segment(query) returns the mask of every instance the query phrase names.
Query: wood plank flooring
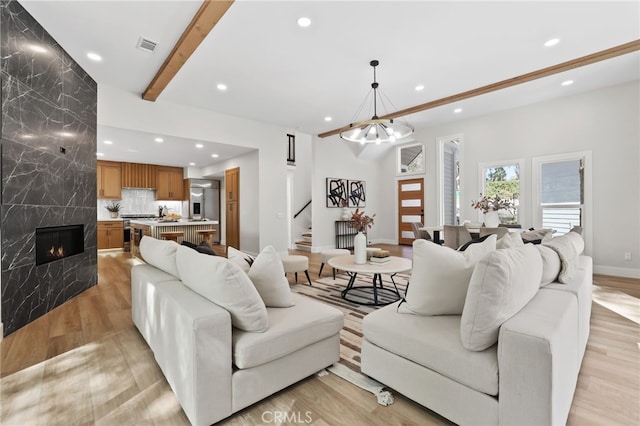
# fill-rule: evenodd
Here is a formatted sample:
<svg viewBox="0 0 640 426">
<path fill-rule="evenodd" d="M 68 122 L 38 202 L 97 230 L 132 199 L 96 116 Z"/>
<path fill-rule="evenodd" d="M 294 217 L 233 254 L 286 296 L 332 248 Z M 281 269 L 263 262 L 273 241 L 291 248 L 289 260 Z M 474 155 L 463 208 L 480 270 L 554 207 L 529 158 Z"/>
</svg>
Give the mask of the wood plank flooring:
<svg viewBox="0 0 640 426">
<path fill-rule="evenodd" d="M 156 424 L 181 425 L 188 421 L 154 360 L 153 355 L 131 322 L 130 268 L 137 260 L 122 252 L 99 252 L 99 284 L 4 339 L 0 345 L 0 425 L 65 424 L 138 425 Z M 640 425 L 640 280 L 595 275 L 594 280 L 594 298 L 590 337 L 568 422 L 569 425 Z M 312 376 L 238 413 L 221 423 L 225 425 L 255 425 L 275 422 L 273 416 L 283 412 L 292 417 L 278 424 L 309 423 L 319 425 L 435 425 L 450 424 L 446 420 L 394 392 L 396 402 L 389 407 L 378 406 L 374 396 L 329 373 L 324 377 Z M 310 257 L 310 275 L 316 279 L 320 265 L 320 254 L 292 251 Z M 380 245 L 395 255 L 411 258 L 411 247 Z M 214 246 L 219 253 L 224 253 L 224 247 Z M 288 279 L 294 286 L 293 273 Z M 331 273 L 325 266 L 324 276 Z"/>
</svg>

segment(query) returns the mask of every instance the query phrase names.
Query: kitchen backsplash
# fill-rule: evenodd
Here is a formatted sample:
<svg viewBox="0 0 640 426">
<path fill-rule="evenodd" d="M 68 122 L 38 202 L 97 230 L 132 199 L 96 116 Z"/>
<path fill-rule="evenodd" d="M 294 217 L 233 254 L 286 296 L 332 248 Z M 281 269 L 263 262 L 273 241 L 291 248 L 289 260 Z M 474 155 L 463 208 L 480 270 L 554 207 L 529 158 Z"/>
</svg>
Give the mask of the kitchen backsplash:
<svg viewBox="0 0 640 426">
<path fill-rule="evenodd" d="M 119 214 L 153 214 L 158 215 L 159 211 L 159 206 L 166 206 L 169 212 L 182 215 L 182 201 L 156 201 L 155 196 L 155 191 L 146 189 L 122 189 L 122 200 L 119 201 L 123 207 Z M 105 207 L 115 201 L 111 200 L 97 199 L 98 220 L 106 219 L 110 219 L 110 213 Z"/>
</svg>

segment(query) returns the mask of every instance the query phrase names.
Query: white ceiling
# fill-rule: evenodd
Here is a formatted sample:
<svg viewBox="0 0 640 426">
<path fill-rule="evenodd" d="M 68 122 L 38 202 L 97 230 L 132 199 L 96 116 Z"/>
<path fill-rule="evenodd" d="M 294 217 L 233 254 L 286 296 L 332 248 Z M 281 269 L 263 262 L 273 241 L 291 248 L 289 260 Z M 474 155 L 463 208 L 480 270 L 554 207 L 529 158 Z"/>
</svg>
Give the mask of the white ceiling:
<svg viewBox="0 0 640 426">
<path fill-rule="evenodd" d="M 237 0 L 156 101 L 184 104 L 282 126 L 305 133 L 318 134 L 373 115 L 367 106 L 360 117 L 354 115 L 371 89 L 372 71 L 368 61 L 378 59 L 377 79 L 384 94 L 394 104 L 378 110 L 379 115 L 466 91 L 609 48 L 640 38 L 640 3 L 636 1 L 570 1 L 566 2 L 536 1 L 467 2 L 453 1 L 295 1 Z M 107 85 L 142 94 L 199 7 L 201 1 L 62 1 L 23 0 L 19 1 L 100 85 Z M 640 56 L 637 52 L 493 93 L 404 117 L 417 128 L 458 120 L 562 96 L 571 95 L 640 78 Z M 104 159 L 149 162 L 148 147 L 158 135 L 147 135 L 98 125 L 98 150 L 104 152 Z M 161 149 L 154 150 L 154 163 L 186 166 L 195 156 L 183 146 L 200 142 L 166 137 Z M 218 161 L 247 151 L 214 143 L 205 150 L 222 153 Z M 135 49 L 140 36 L 159 43 L 154 54 Z M 295 21 L 304 15 L 313 21 L 309 28 L 300 28 Z M 95 63 L 85 57 L 90 50 L 103 56 L 103 62 Z M 555 47 L 543 47 L 544 42 L 555 37 L 561 40 Z M 218 82 L 228 85 L 226 93 L 216 90 Z M 575 81 L 570 87 L 559 85 L 568 78 Z M 104 146 L 103 139 L 114 140 L 114 145 Z M 413 89 L 420 84 L 426 86 L 420 93 Z M 324 122 L 324 116 L 333 116 L 333 122 Z M 464 112 L 452 113 L 459 106 Z"/>
</svg>

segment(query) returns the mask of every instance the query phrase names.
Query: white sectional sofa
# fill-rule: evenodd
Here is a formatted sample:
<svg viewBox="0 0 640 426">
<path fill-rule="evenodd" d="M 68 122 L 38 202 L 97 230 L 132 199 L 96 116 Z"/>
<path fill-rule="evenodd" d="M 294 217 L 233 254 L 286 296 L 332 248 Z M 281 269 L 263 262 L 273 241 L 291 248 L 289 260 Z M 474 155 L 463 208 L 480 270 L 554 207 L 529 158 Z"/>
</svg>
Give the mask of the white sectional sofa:
<svg viewBox="0 0 640 426">
<path fill-rule="evenodd" d="M 514 315 L 507 315 L 497 332 L 496 343 L 483 350 L 468 350 L 461 337 L 469 322 L 482 316 L 476 311 L 471 319 L 465 313 L 471 301 L 468 293 L 462 313 L 445 315 L 412 314 L 398 302 L 367 315 L 363 321 L 362 372 L 383 383 L 424 406 L 461 425 L 562 425 L 566 423 L 589 333 L 592 284 L 592 259 L 587 256 L 576 256 L 576 267 L 572 277 L 564 277 L 564 283 L 555 281 L 534 289 Z M 539 274 L 536 269 L 550 267 L 543 256 L 543 263 L 529 262 L 522 273 L 537 280 L 548 271 Z M 481 262 L 491 262 L 485 257 L 475 266 L 468 291 L 485 271 L 478 271 Z M 414 285 L 413 279 L 417 278 L 416 247 L 414 243 L 414 273 L 409 288 Z M 484 302 L 501 303 L 497 298 L 487 298 Z M 510 276 L 507 281 L 518 281 L 524 277 Z M 483 303 L 482 298 L 474 298 L 473 304 Z M 516 288 L 513 293 L 523 294 L 522 288 Z M 506 303 L 510 303 L 512 296 L 505 296 Z M 502 296 L 512 290 L 502 289 Z M 504 250 L 523 250 L 519 247 Z"/>
<path fill-rule="evenodd" d="M 210 425 L 336 362 L 339 358 L 339 332 L 343 324 L 343 312 L 329 306 L 289 292 L 287 283 L 286 294 L 288 307 L 268 307 L 263 304 L 238 306 L 239 301 L 223 295 L 218 305 L 207 298 L 217 298 L 226 290 L 215 285 L 234 286 L 232 280 L 244 280 L 247 274 L 231 261 L 218 257 L 208 256 L 170 242 L 144 237 L 141 243 L 141 253 L 147 264 L 133 266 L 131 273 L 132 299 L 132 317 L 134 323 L 152 350 L 155 358 L 191 423 L 195 425 Z M 260 317 L 259 321 L 239 321 L 238 316 L 244 313 Z M 244 286 L 243 300 L 255 296 L 249 287 Z M 190 282 L 199 277 L 205 287 Z M 256 331 L 243 331 L 237 327 L 256 328 Z M 217 295 L 206 293 L 212 288 Z M 218 277 L 225 270 L 226 276 Z"/>
</svg>

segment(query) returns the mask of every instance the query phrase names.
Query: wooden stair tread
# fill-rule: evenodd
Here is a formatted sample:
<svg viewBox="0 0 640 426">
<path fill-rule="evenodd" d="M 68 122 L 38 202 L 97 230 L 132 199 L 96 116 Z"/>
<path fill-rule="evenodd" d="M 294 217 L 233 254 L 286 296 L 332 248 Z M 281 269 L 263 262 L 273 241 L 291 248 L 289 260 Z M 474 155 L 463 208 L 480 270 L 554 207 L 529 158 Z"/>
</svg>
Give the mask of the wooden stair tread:
<svg viewBox="0 0 640 426">
<path fill-rule="evenodd" d="M 300 245 L 311 246 L 312 244 L 312 243 L 308 241 L 297 241 L 294 243 Z"/>
</svg>

